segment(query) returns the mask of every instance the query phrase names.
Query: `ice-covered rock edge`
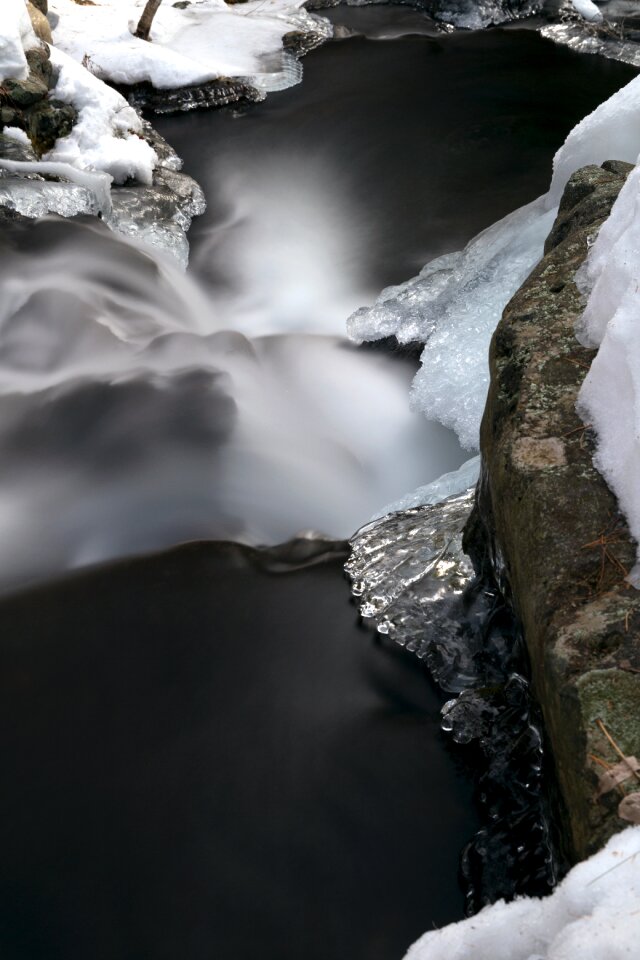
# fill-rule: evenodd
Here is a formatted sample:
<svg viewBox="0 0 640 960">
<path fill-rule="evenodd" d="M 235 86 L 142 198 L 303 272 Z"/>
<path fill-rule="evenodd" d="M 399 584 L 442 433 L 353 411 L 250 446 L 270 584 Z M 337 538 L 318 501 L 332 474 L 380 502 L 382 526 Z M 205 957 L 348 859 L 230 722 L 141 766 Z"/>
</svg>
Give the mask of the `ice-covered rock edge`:
<svg viewBox="0 0 640 960">
<path fill-rule="evenodd" d="M 554 221 L 563 190 L 572 172 L 588 164 L 599 164 L 612 157 L 634 163 L 640 151 L 640 76 L 632 81 L 578 124 L 555 156 L 553 177 L 548 193 L 511 214 L 473 239 L 464 250 L 432 260 L 415 279 L 383 291 L 372 307 L 359 309 L 348 321 L 348 334 L 357 342 L 395 336 L 400 343 L 419 341 L 425 344 L 421 359 L 421 368 L 414 381 L 411 403 L 428 417 L 455 429 L 463 446 L 471 450 L 478 450 L 479 427 L 488 387 L 488 350 L 491 337 L 505 306 L 541 258 L 545 240 Z"/>
</svg>

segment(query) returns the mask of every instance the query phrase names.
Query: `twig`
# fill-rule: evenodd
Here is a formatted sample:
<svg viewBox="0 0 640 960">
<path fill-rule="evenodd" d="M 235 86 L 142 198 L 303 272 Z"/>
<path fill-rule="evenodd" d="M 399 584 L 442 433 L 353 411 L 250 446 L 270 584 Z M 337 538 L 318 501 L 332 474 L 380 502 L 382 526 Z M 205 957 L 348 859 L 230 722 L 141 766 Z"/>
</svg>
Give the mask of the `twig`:
<svg viewBox="0 0 640 960">
<path fill-rule="evenodd" d="M 603 733 L 616 752 L 621 758 L 635 777 L 640 781 L 640 774 L 631 764 L 629 760 L 610 734 L 602 720 L 599 717 L 595 722 Z"/>
<path fill-rule="evenodd" d="M 632 854 L 615 864 L 610 868 L 589 882 L 586 886 L 590 886 L 614 870 L 618 868 L 627 862 L 635 858 L 640 852 L 639 850 Z"/>
</svg>

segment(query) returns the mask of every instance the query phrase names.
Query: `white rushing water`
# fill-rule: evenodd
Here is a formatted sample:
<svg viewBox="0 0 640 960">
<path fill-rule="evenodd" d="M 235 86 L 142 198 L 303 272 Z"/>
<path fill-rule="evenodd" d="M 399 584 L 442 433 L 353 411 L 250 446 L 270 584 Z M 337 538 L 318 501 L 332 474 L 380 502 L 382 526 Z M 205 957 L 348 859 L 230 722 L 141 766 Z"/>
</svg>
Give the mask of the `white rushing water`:
<svg viewBox="0 0 640 960">
<path fill-rule="evenodd" d="M 279 542 L 307 529 L 345 538 L 383 503 L 461 463 L 461 452 L 453 436 L 406 409 L 411 365 L 385 355 L 356 349 L 341 337 L 300 333 L 299 312 L 282 309 L 279 334 L 250 337 L 252 325 L 262 334 L 264 313 L 255 302 L 245 314 L 246 335 L 229 328 L 229 314 L 187 274 L 151 249 L 138 249 L 97 223 L 50 220 L 4 230 L 0 268 L 3 296 L 0 311 L 0 448 L 4 465 L 0 487 L 0 584 L 14 584 L 89 563 L 163 547 L 192 538 L 228 538 L 256 544 Z M 307 275 L 307 294 L 322 311 L 322 272 Z M 245 234 L 248 266 L 258 256 Z M 279 311 L 265 291 L 271 323 Z"/>
</svg>

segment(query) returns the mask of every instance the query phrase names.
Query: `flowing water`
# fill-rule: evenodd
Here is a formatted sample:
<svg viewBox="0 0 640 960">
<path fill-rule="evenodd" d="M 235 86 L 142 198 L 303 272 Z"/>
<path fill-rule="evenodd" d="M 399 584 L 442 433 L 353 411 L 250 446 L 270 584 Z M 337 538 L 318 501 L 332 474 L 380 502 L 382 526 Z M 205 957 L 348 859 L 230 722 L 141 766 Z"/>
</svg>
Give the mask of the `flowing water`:
<svg viewBox="0 0 640 960">
<path fill-rule="evenodd" d="M 11 960 L 113 958 L 392 960 L 424 929 L 462 916 L 463 897 L 456 880 L 458 850 L 477 827 L 468 774 L 447 753 L 438 730 L 440 701 L 417 660 L 360 630 L 341 572 L 346 546 L 310 539 L 264 552 L 245 545 L 282 542 L 306 529 L 343 539 L 388 501 L 458 465 L 465 458 L 453 434 L 406 409 L 412 361 L 347 344 L 343 336 L 345 317 L 389 283 L 408 279 L 429 257 L 459 247 L 479 230 L 547 188 L 552 156 L 573 124 L 632 76 L 628 67 L 558 48 L 523 30 L 444 36 L 418 14 L 348 10 L 344 27 L 368 35 L 329 44 L 306 57 L 304 83 L 247 110 L 183 115 L 157 123 L 208 194 L 208 212 L 192 227 L 192 268 L 186 276 L 162 257 L 124 242 L 91 219 L 6 226 L 0 239 L 0 394 L 0 587 L 5 590 L 49 579 L 0 603 L 3 765 L 0 953 Z M 56 579 L 77 567 L 172 547 L 182 540 L 236 540 L 193 545 Z"/>
</svg>

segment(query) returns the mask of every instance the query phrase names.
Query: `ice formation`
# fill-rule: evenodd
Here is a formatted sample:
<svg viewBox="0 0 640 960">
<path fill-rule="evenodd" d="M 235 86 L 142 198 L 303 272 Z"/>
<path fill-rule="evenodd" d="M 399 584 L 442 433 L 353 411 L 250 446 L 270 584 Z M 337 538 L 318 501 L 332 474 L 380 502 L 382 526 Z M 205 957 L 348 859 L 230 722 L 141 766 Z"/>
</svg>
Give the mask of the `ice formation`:
<svg viewBox="0 0 640 960">
<path fill-rule="evenodd" d="M 574 867 L 552 895 L 544 899 L 527 897 L 508 903 L 498 902 L 465 921 L 428 932 L 409 949 L 405 960 L 500 960 L 603 960 L 624 960 L 636 956 L 640 937 L 640 827 L 633 827 L 616 834 L 599 853 Z"/>
<path fill-rule="evenodd" d="M 585 291 L 591 290 L 586 310 L 579 324 L 578 333 L 583 342 L 599 349 L 584 382 L 579 398 L 579 408 L 585 421 L 594 427 L 598 438 L 595 462 L 614 492 L 627 519 L 634 539 L 640 544 L 640 350 L 638 326 L 638 292 L 640 284 L 640 167 L 636 167 L 629 177 L 599 235 L 581 272 L 581 282 Z M 640 587 L 640 547 L 638 561 L 632 575 L 634 584 Z"/>
<path fill-rule="evenodd" d="M 443 709 L 442 726 L 458 744 L 476 743 L 481 757 L 479 793 L 487 822 L 464 850 L 461 867 L 471 912 L 505 895 L 548 893 L 556 879 L 546 811 L 541 793 L 543 745 L 535 706 L 531 703 L 519 627 L 492 574 L 477 576 L 462 546 L 463 530 L 474 502 L 474 487 L 442 499 L 448 487 L 474 483 L 478 458 L 431 486 L 432 503 L 399 511 L 366 524 L 351 540 L 352 553 L 345 567 L 362 616 L 374 624 L 377 631 L 422 659 L 442 689 L 457 694 Z"/>
<path fill-rule="evenodd" d="M 24 80 L 28 73 L 28 66 L 25 51 L 34 47 L 39 46 L 40 42 L 34 33 L 24 0 L 3 0 L 2 13 L 0 20 L 0 81 L 9 78 Z"/>
<path fill-rule="evenodd" d="M 348 322 L 349 335 L 357 341 L 378 339 L 393 335 L 401 342 L 418 341 L 425 343 L 420 370 L 413 383 L 412 403 L 430 419 L 434 418 L 455 429 L 464 447 L 477 450 L 480 424 L 488 385 L 488 354 L 490 338 L 506 304 L 542 256 L 544 241 L 554 220 L 563 189 L 571 174 L 582 166 L 612 158 L 634 162 L 640 150 L 640 80 L 638 76 L 574 127 L 555 157 L 552 182 L 548 194 L 513 213 L 473 239 L 464 250 L 429 262 L 417 278 L 384 291 L 373 306 L 357 311 Z"/>
<path fill-rule="evenodd" d="M 238 5 L 228 5 L 222 0 L 207 0 L 182 8 L 166 3 L 161 5 L 153 22 L 151 43 L 135 38 L 132 33 L 144 5 L 144 0 L 104 0 L 98 5 L 78 6 L 74 0 L 51 0 L 50 9 L 60 17 L 54 29 L 54 42 L 78 62 L 85 62 L 96 76 L 120 84 L 151 83 L 156 89 L 169 89 L 205 83 L 220 77 L 251 78 L 260 89 L 277 89 L 299 81 L 302 69 L 290 55 L 283 54 L 282 41 L 285 34 L 296 31 L 331 36 L 331 30 L 327 21 L 306 12 L 302 7 L 303 0 L 254 0 Z"/>
<path fill-rule="evenodd" d="M 543 0 L 426 0 L 425 6 L 429 12 L 438 19 L 463 29 L 479 29 L 523 17 L 529 16 L 539 11 L 543 4 Z"/>
<path fill-rule="evenodd" d="M 480 471 L 480 456 L 475 456 L 464 462 L 457 470 L 444 474 L 430 483 L 422 486 L 378 510 L 372 517 L 370 522 L 377 520 L 392 514 L 423 506 L 427 506 L 439 503 L 447 498 L 460 494 L 474 487 L 478 479 Z"/>
<path fill-rule="evenodd" d="M 570 0 L 577 13 L 586 20 L 590 22 L 600 22 L 603 18 L 602 13 L 596 4 L 591 0 Z"/>
</svg>

